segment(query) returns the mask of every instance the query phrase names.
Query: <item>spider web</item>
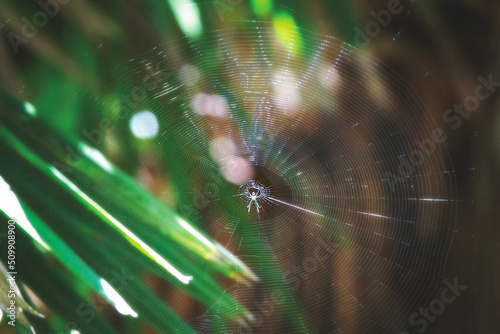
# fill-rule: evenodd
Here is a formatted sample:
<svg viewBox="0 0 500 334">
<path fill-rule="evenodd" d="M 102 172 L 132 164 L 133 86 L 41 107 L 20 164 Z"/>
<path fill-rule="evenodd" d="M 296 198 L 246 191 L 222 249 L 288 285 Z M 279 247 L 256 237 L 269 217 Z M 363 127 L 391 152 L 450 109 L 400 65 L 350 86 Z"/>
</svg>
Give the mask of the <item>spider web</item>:
<svg viewBox="0 0 500 334">
<path fill-rule="evenodd" d="M 181 184 L 174 207 L 245 262 L 260 277 L 260 282 L 251 287 L 237 281 L 228 283 L 226 292 L 235 295 L 253 314 L 225 327 L 218 313 L 218 305 L 201 312 L 194 306 L 188 307 L 186 320 L 199 332 L 263 333 L 284 332 L 385 333 L 398 332 L 406 328 L 408 315 L 436 293 L 442 282 L 444 266 L 453 236 L 457 200 L 453 167 L 444 145 L 435 142 L 432 153 L 414 154 L 426 140 L 433 138 L 436 126 L 414 90 L 395 72 L 375 58 L 334 38 L 297 30 L 280 42 L 270 24 L 253 22 L 209 33 L 199 41 L 182 40 L 172 45 L 160 47 L 114 70 L 122 76 L 125 95 L 114 118 L 124 120 L 140 110 L 149 110 L 158 118 L 160 131 L 148 152 Z M 242 200 L 240 192 L 256 181 L 267 194 L 259 198 L 260 212 L 248 209 L 248 198 Z M 190 163 L 179 168 L 175 163 L 176 156 Z"/>
</svg>

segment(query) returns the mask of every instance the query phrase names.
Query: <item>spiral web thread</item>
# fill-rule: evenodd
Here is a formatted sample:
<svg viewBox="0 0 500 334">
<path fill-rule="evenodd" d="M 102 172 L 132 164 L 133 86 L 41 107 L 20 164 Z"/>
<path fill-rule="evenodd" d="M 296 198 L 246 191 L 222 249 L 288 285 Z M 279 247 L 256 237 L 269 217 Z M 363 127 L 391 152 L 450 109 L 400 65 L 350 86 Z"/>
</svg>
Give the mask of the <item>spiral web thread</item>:
<svg viewBox="0 0 500 334">
<path fill-rule="evenodd" d="M 124 79 L 124 91 L 138 96 L 122 106 L 114 117 L 124 119 L 141 110 L 151 110 L 159 120 L 159 135 L 152 141 L 150 153 L 178 183 L 177 209 L 245 262 L 262 279 L 256 286 L 249 287 L 236 281 L 228 284 L 226 292 L 235 295 L 254 315 L 224 327 L 215 306 L 200 313 L 193 305 L 187 320 L 200 333 L 218 332 L 337 332 L 341 333 L 396 332 L 406 329 L 408 315 L 436 294 L 442 282 L 444 266 L 452 239 L 456 205 L 454 171 L 444 145 L 437 143 L 430 154 L 412 154 L 421 142 L 432 137 L 436 127 L 424 106 L 410 86 L 390 68 L 371 56 L 333 38 L 296 29 L 280 40 L 269 24 L 248 22 L 240 27 L 213 31 L 199 41 L 183 40 L 173 46 L 158 48 L 116 69 Z M 251 182 L 257 182 L 267 194 L 259 199 L 260 211 L 248 210 L 248 199 L 241 195 Z M 181 157 L 189 164 L 176 168 L 175 157 Z M 200 192 L 204 193 L 202 203 L 196 198 Z"/>
</svg>

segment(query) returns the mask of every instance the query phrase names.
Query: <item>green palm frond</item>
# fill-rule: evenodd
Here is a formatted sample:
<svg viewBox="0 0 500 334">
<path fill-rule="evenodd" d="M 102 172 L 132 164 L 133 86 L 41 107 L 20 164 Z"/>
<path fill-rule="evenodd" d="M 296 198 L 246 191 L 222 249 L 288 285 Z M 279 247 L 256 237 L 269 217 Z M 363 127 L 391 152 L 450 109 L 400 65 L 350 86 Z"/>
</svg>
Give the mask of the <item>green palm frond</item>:
<svg viewBox="0 0 500 334">
<path fill-rule="evenodd" d="M 133 322 L 150 324 L 161 332 L 194 332 L 174 310 L 159 299 L 143 279 L 145 274 L 152 274 L 164 280 L 175 289 L 198 301 L 208 309 L 217 304 L 218 315 L 228 322 L 241 321 L 250 316 L 243 306 L 223 289 L 216 278 L 217 274 L 248 283 L 258 280 L 251 270 L 219 244 L 212 240 L 158 200 L 135 181 L 108 162 L 99 152 L 83 143 L 62 137 L 27 111 L 24 104 L 3 94 L 0 103 L 0 190 L 2 218 L 2 228 L 7 232 L 7 220 L 12 219 L 17 222 L 16 239 L 16 281 L 19 286 L 26 287 L 52 312 L 86 333 L 112 333 L 113 329 L 99 313 L 100 306 L 89 299 L 95 294 Z M 40 319 L 32 321 L 35 331 Z"/>
</svg>

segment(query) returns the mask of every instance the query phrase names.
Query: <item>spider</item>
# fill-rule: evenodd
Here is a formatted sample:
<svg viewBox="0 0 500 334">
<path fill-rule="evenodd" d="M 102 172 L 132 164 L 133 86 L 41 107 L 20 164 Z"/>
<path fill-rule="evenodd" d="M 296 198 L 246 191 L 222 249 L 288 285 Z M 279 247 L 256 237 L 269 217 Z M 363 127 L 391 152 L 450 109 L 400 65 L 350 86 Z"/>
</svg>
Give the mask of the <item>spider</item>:
<svg viewBox="0 0 500 334">
<path fill-rule="evenodd" d="M 258 215 L 262 207 L 258 202 L 263 201 L 270 203 L 269 195 L 270 195 L 269 189 L 257 181 L 252 180 L 245 185 L 240 186 L 240 193 L 234 196 L 240 196 L 248 200 L 247 205 L 248 212 L 252 211 L 251 210 L 252 204 L 254 204 L 256 208 Z"/>
<path fill-rule="evenodd" d="M 256 193 L 255 191 L 250 192 L 250 189 L 247 189 L 245 196 L 250 199 L 250 200 L 247 206 L 248 210 L 248 212 L 250 212 L 252 203 L 255 203 L 255 205 L 258 213 L 261 206 L 258 204 L 257 199 L 262 197 L 263 194 L 262 193 L 258 188 Z"/>
</svg>

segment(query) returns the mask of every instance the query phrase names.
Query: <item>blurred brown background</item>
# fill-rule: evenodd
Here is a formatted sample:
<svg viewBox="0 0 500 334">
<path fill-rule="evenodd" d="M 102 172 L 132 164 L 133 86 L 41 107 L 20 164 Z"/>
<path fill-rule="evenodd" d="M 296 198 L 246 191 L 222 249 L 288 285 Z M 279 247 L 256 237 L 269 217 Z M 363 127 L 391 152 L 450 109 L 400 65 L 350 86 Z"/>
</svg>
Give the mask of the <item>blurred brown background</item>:
<svg viewBox="0 0 500 334">
<path fill-rule="evenodd" d="M 498 216 L 500 153 L 500 99 L 496 90 L 454 129 L 443 118 L 445 111 L 475 93 L 479 76 L 500 82 L 500 4 L 496 1 L 441 1 L 419 0 L 401 2 L 402 12 L 391 17 L 391 22 L 366 44 L 361 46 L 358 31 L 374 20 L 371 10 L 379 11 L 388 7 L 388 1 L 294 1 L 273 2 L 274 9 L 292 13 L 297 25 L 314 33 L 333 36 L 356 46 L 380 60 L 399 74 L 418 95 L 437 126 L 443 128 L 448 136 L 445 154 L 454 165 L 442 167 L 454 170 L 456 179 L 457 216 L 450 251 L 445 256 L 444 278 L 451 280 L 456 276 L 460 283 L 468 286 L 467 290 L 426 328 L 426 333 L 500 333 L 500 321 L 497 315 L 500 298 L 498 283 L 500 276 L 500 226 Z M 129 60 L 159 45 L 171 51 L 175 59 L 176 42 L 182 35 L 171 6 L 165 1 L 114 1 L 72 0 L 59 7 L 60 12 L 15 52 L 7 36 L 9 32 L 22 32 L 22 17 L 40 10 L 36 2 L 24 0 L 0 2 L 0 87 L 20 99 L 30 101 L 42 110 L 41 117 L 63 132 L 73 135 L 95 123 L 102 115 L 83 115 L 84 109 L 73 93 L 82 91 L 97 98 L 110 94 L 121 84 L 112 71 Z M 153 159 L 118 134 L 111 136 L 101 148 L 116 164 L 138 178 L 149 189 L 169 205 L 175 205 L 176 194 L 169 192 L 169 175 Z M 203 1 L 197 2 L 206 31 L 237 26 L 241 20 L 251 19 L 270 20 L 272 16 L 255 16 L 250 3 L 243 1 Z M 303 311 L 311 317 L 319 311 L 315 332 L 329 332 L 347 326 L 346 332 L 363 332 L 367 327 L 349 327 L 359 313 L 351 312 L 343 316 L 343 311 L 335 308 L 336 298 L 342 298 L 341 290 L 325 291 L 320 310 Z M 358 260 L 354 252 L 343 254 L 335 258 L 332 268 L 354 266 Z M 200 311 L 194 306 L 186 306 L 173 295 L 163 295 L 182 313 L 183 307 L 187 318 Z M 278 316 L 273 318 L 275 332 L 287 332 L 287 322 Z M 297 229 L 295 239 L 313 245 L 316 240 L 302 236 L 302 231 Z M 314 288 L 315 282 L 301 286 L 301 294 L 309 295 Z M 364 289 L 364 283 L 352 282 L 353 286 L 345 286 L 347 290 Z M 390 321 L 387 314 L 374 315 L 374 322 Z M 300 246 L 288 260 L 300 262 Z M 207 219 L 205 230 L 218 228 Z M 328 323 L 328 314 L 332 314 L 331 319 L 339 319 L 339 323 Z M 158 291 L 165 288 L 159 282 Z M 339 280 L 349 281 L 349 276 Z M 310 301 L 304 304 L 313 307 Z"/>
</svg>

